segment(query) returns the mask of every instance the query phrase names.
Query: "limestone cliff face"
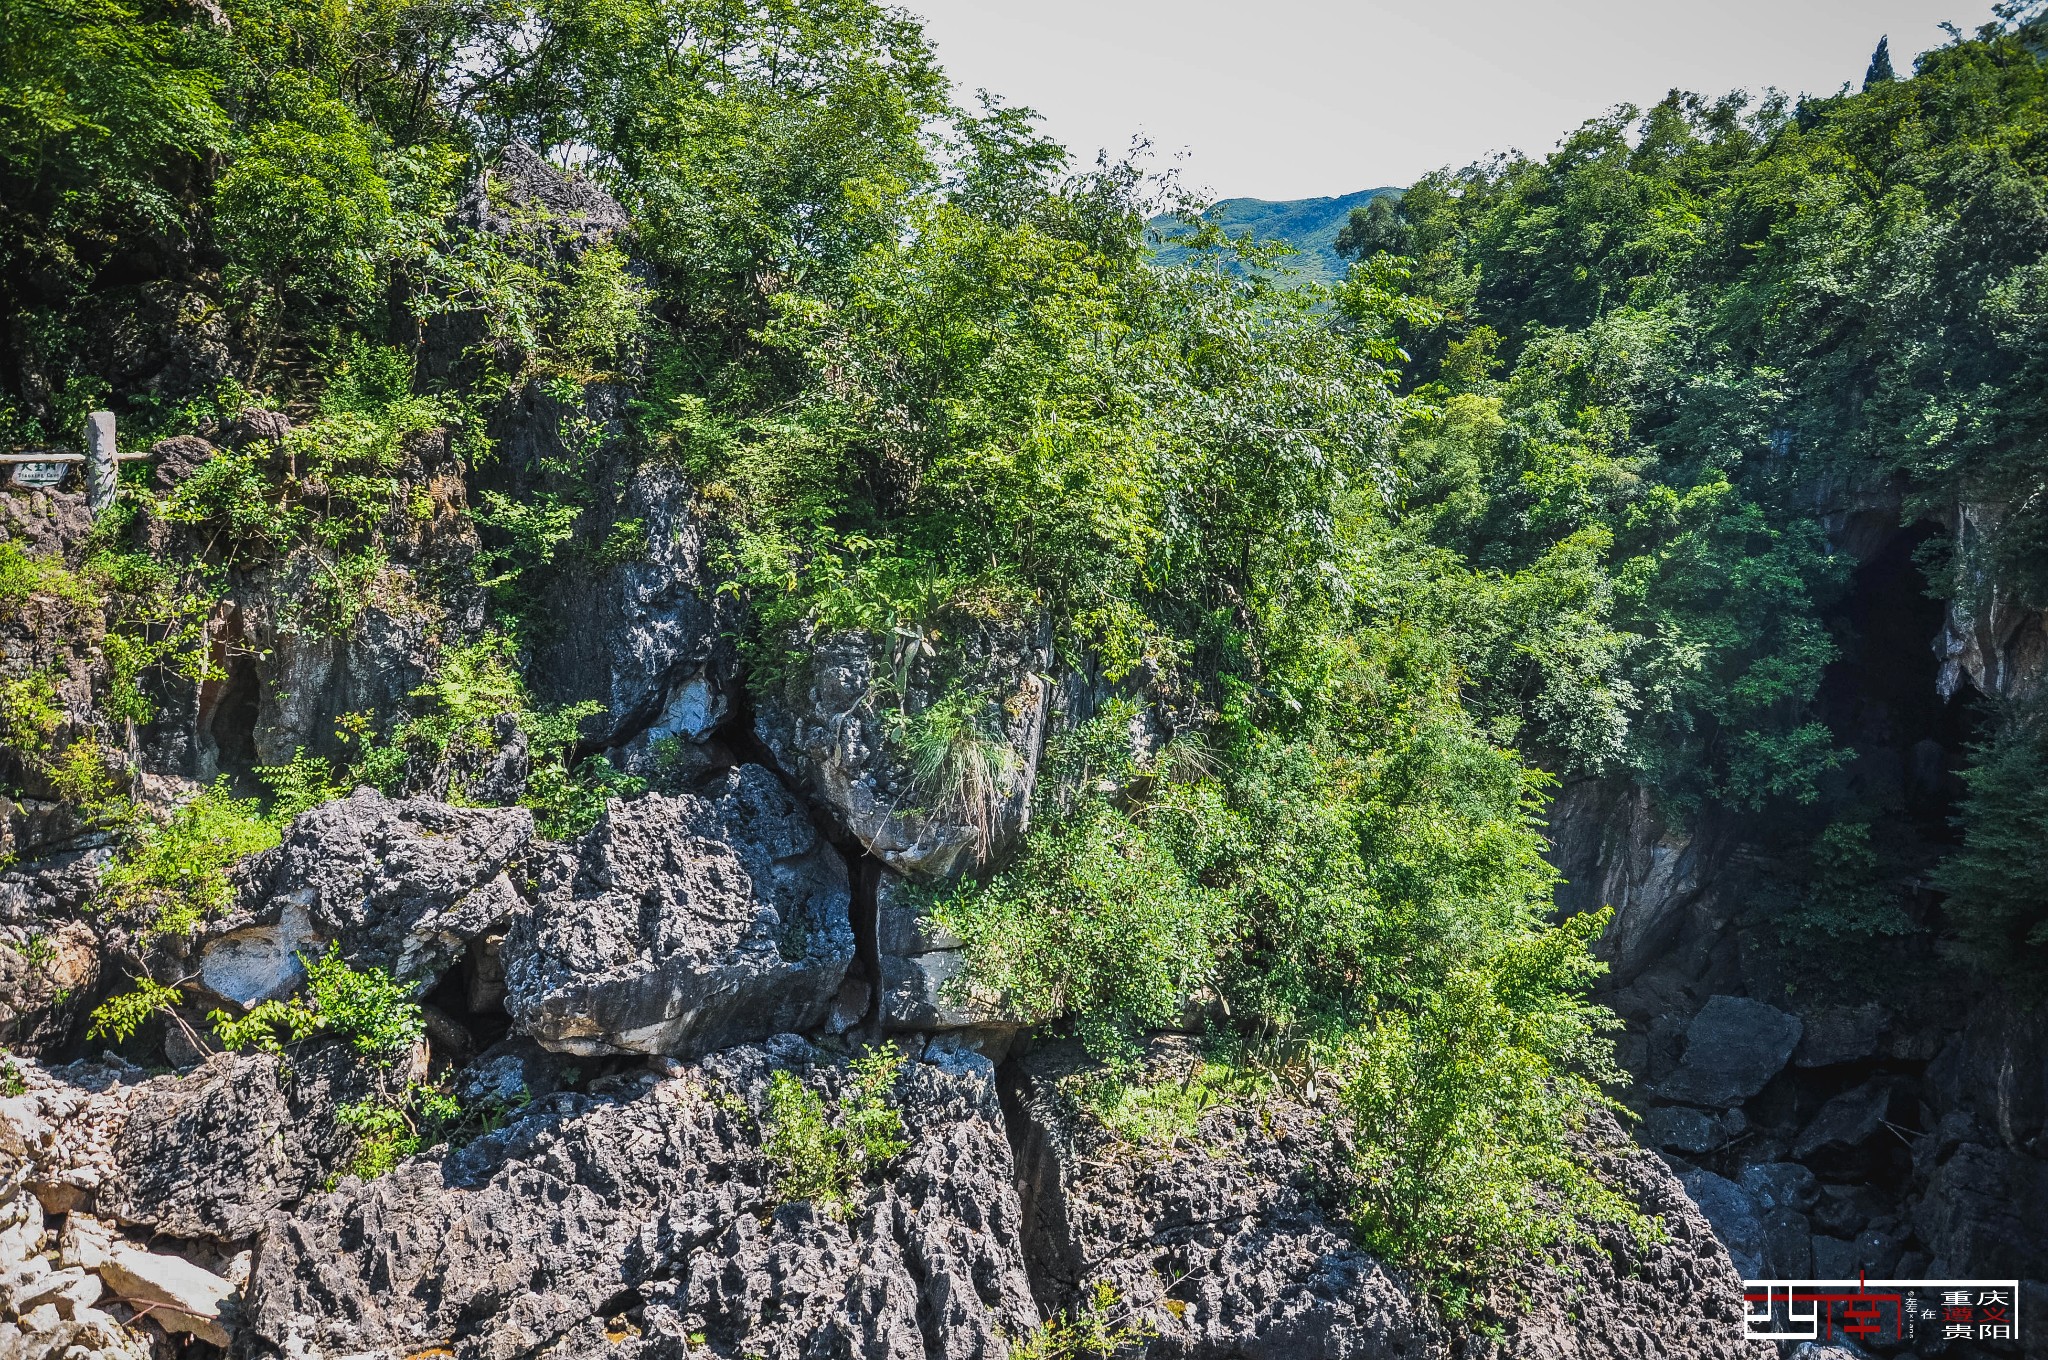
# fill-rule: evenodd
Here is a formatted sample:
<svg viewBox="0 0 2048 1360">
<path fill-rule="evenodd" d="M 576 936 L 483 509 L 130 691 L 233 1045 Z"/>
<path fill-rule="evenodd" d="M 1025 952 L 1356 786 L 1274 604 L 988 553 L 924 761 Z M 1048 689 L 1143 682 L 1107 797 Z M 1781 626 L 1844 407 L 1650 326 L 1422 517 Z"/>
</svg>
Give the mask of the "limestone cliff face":
<svg viewBox="0 0 2048 1360">
<path fill-rule="evenodd" d="M 1576 1339 L 1570 1278 L 1534 1261 L 1502 1288 L 1506 1340 L 1453 1323 L 1401 1273 L 1360 1250 L 1315 1187 L 1327 1109 L 1298 1101 L 1206 1114 L 1195 1151 L 1119 1146 L 1073 1114 L 1054 1089 L 1072 1061 L 954 993 L 959 946 L 926 916 L 927 888 L 1006 852 L 1020 837 L 1049 732 L 1104 703 L 1110 688 L 1059 668 L 1038 631 L 992 627 L 968 653 L 1002 781 L 979 810 L 916 798 L 891 711 L 912 722 L 937 686 L 918 658 L 862 635 L 817 639 L 777 698 L 749 710 L 681 477 L 636 476 L 624 501 L 655 535 L 644 558 L 586 582 L 565 641 L 529 671 L 535 687 L 603 706 L 598 743 L 627 764 L 688 748 L 675 791 L 612 803 L 593 830 L 566 844 L 545 839 L 524 807 L 459 805 L 451 790 L 516 799 L 527 769 L 500 756 L 488 769 L 406 771 L 407 797 L 360 790 L 307 812 L 234 873 L 234 902 L 187 937 L 125 935 L 90 909 L 104 846 L 56 826 L 0 875 L 0 939 L 51 942 L 0 1012 L 25 1091 L 0 1101 L 0 1332 L 5 1356 L 369 1357 L 687 1356 L 999 1357 L 1051 1312 L 1080 1308 L 1106 1283 L 1154 1357 L 1746 1355 L 1729 1324 L 1737 1271 L 1673 1175 L 1607 1131 L 1616 1182 L 1671 1226 L 1664 1248 L 1605 1247 L 1577 1263 L 1603 1302 L 1602 1351 Z M 370 692 L 413 684 L 411 635 L 372 611 L 316 650 L 260 630 L 257 581 L 219 627 L 279 642 L 240 658 L 239 694 L 192 694 L 136 741 L 164 796 L 276 750 Z M 771 1081 L 781 1072 L 836 1102 L 858 1048 L 887 1042 L 902 1058 L 890 1088 L 910 1146 L 831 1205 L 782 1202 L 767 1148 Z M 203 1015 L 289 995 L 330 946 L 354 966 L 384 968 L 423 1003 L 427 1037 L 388 1064 L 364 1064 L 338 1042 L 302 1044 L 285 1056 L 214 1054 Z M 349 1174 L 362 1137 L 343 1114 L 431 1077 L 488 1115 L 462 1135 L 369 1181 Z M 184 1005 L 128 1045 L 159 1071 L 81 1054 L 79 1015 L 142 961 L 183 987 Z M 1621 884 L 1653 916 L 1688 872 L 1642 806 Z M 1133 752 L 1155 751 L 1176 719 L 1139 676 Z M 1191 1059 L 1169 1039 L 1154 1054 L 1166 1070 Z"/>
</svg>

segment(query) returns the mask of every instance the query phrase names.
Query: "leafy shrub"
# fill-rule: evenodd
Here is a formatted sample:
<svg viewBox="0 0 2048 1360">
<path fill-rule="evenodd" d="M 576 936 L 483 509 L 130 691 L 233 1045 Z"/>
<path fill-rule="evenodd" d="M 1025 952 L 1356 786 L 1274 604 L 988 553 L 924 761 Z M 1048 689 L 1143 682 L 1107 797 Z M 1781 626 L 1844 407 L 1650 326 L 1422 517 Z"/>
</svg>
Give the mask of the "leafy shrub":
<svg viewBox="0 0 2048 1360">
<path fill-rule="evenodd" d="M 91 1013 L 87 1038 L 110 1038 L 117 1042 L 126 1042 L 153 1014 L 170 1012 L 184 1000 L 180 989 L 160 984 L 145 975 L 137 978 L 131 990 L 110 997 Z"/>
<path fill-rule="evenodd" d="M 777 1193 L 784 1201 L 810 1201 L 840 1216 L 848 1211 L 850 1198 L 865 1178 L 876 1175 L 909 1148 L 902 1116 L 890 1099 L 904 1059 L 893 1043 L 866 1050 L 850 1064 L 834 1125 L 821 1094 L 785 1070 L 775 1071 L 770 1080 L 764 1151 L 775 1171 Z"/>
<path fill-rule="evenodd" d="M 355 1132 L 355 1145 L 345 1171 L 363 1180 L 375 1179 L 394 1171 L 399 1163 L 427 1148 L 449 1141 L 449 1131 L 462 1123 L 466 1113 L 458 1100 L 438 1087 L 411 1082 L 395 1100 L 372 1096 L 337 1109 L 337 1122 Z"/>
<path fill-rule="evenodd" d="M 2048 720 L 2033 706 L 2009 706 L 1999 714 L 1992 736 L 1976 748 L 1962 776 L 1967 790 L 1957 817 L 1963 831 L 1962 846 L 1938 867 L 1934 882 L 1949 895 L 1944 908 L 1962 953 L 2005 976 L 2027 980 L 2040 972 L 2026 963 L 2048 959 L 2048 787 Z"/>
<path fill-rule="evenodd" d="M 1811 851 L 1812 870 L 1804 901 L 1787 914 L 1786 923 L 1793 935 L 1833 941 L 1908 934 L 1916 927 L 1900 904 L 1899 871 L 1872 842 L 1869 822 L 1840 821 L 1829 824 L 1815 841 Z"/>
<path fill-rule="evenodd" d="M 1061 1314 L 1047 1320 L 1031 1333 L 1009 1340 L 1008 1360 L 1111 1360 L 1121 1353 L 1138 1348 L 1157 1335 L 1157 1329 L 1144 1319 L 1135 1317 L 1114 1288 L 1105 1282 L 1096 1282 L 1086 1303 L 1070 1317 Z"/>
<path fill-rule="evenodd" d="M 302 813 L 348 794 L 352 786 L 336 779 L 333 767 L 329 761 L 307 755 L 304 748 L 298 748 L 290 761 L 282 765 L 257 767 L 255 774 L 271 793 L 270 819 L 280 826 L 287 825 Z"/>
<path fill-rule="evenodd" d="M 1078 1082 L 1073 1091 L 1076 1105 L 1116 1138 L 1136 1146 L 1171 1147 L 1193 1134 L 1202 1115 L 1214 1107 L 1255 1097 L 1270 1084 L 1268 1076 L 1261 1069 L 1205 1059 L 1196 1061 L 1182 1079 L 1136 1080 L 1112 1069 Z"/>
<path fill-rule="evenodd" d="M 15 1061 L 10 1057 L 0 1056 L 0 1098 L 18 1097 L 26 1093 L 27 1087 L 25 1079 Z"/>
<path fill-rule="evenodd" d="M 256 801 L 233 798 L 224 777 L 179 807 L 160 823 L 138 818 L 120 857 L 101 871 L 100 898 L 105 907 L 143 921 L 158 933 L 183 933 L 232 903 L 233 889 L 226 870 L 245 857 L 279 843 L 277 827 L 259 814 Z"/>
<path fill-rule="evenodd" d="M 400 1162 L 422 1150 L 422 1136 L 403 1106 L 384 1103 L 373 1097 L 338 1108 L 337 1121 L 355 1132 L 355 1147 L 347 1166 L 347 1173 L 365 1180 L 377 1179 L 395 1169 Z"/>
<path fill-rule="evenodd" d="M 338 941 L 319 957 L 298 956 L 307 973 L 306 995 L 263 1001 L 239 1018 L 217 1010 L 208 1017 L 222 1043 L 232 1051 L 250 1047 L 281 1054 L 285 1042 L 299 1042 L 320 1031 L 347 1039 L 358 1054 L 385 1060 L 408 1051 L 424 1034 L 424 1020 L 419 1004 L 381 968 L 354 969 L 341 957 Z"/>
<path fill-rule="evenodd" d="M 47 768 L 52 751 L 53 741 L 63 721 L 63 712 L 57 703 L 54 677 L 48 672 L 37 672 L 29 675 L 0 681 L 0 745 L 12 753 L 15 758 L 30 768 Z"/>
<path fill-rule="evenodd" d="M 1413 1010 L 1384 1012 L 1351 1038 L 1339 1104 L 1351 1149 L 1350 1211 L 1364 1245 L 1437 1281 L 1471 1280 L 1523 1253 L 1539 1253 L 1561 1240 L 1591 1241 L 1580 1219 L 1625 1224 L 1646 1238 L 1655 1230 L 1628 1199 L 1589 1171 L 1569 1141 L 1592 1109 L 1611 1105 L 1599 1083 L 1624 1081 L 1600 1037 L 1619 1022 L 1578 998 L 1596 967 L 1584 949 L 1606 924 L 1606 911 L 1575 917 L 1553 932 L 1509 948 L 1483 968 L 1455 970 L 1432 996 Z"/>
<path fill-rule="evenodd" d="M 836 1134 L 828 1122 L 823 1096 L 787 1071 L 778 1070 L 771 1076 L 767 1116 L 769 1135 L 763 1150 L 775 1168 L 777 1193 L 786 1201 L 804 1201 L 834 1205 L 845 1184 Z"/>
<path fill-rule="evenodd" d="M 1582 998 L 1599 970 L 1589 951 L 1604 914 L 1550 926 L 1543 919 L 1554 879 L 1532 825 L 1533 777 L 1477 736 L 1449 687 L 1437 687 L 1444 656 L 1411 633 L 1366 633 L 1325 680 L 1328 708 L 1308 711 L 1287 735 L 1241 730 L 1227 764 L 1163 752 L 1141 771 L 1128 753 L 1129 714 L 1114 708 L 1048 754 L 1035 823 L 1020 861 L 982 884 L 965 884 L 937 904 L 938 917 L 967 944 L 966 986 L 1030 1023 L 1067 1019 L 1113 1071 L 1095 1094 L 1102 1117 L 1126 1136 L 1176 1137 L 1211 1094 L 1149 1088 L 1116 1070 L 1144 1031 L 1177 1024 L 1189 1004 L 1216 996 L 1245 1061 L 1306 1080 L 1330 1071 L 1341 1085 L 1358 1180 L 1351 1207 L 1362 1237 L 1388 1256 L 1440 1281 L 1507 1251 L 1573 1231 L 1574 1215 L 1635 1220 L 1632 1209 L 1575 1161 L 1566 1135 L 1606 1103 L 1600 1083 L 1620 1080 L 1606 1038 L 1612 1019 Z"/>
</svg>

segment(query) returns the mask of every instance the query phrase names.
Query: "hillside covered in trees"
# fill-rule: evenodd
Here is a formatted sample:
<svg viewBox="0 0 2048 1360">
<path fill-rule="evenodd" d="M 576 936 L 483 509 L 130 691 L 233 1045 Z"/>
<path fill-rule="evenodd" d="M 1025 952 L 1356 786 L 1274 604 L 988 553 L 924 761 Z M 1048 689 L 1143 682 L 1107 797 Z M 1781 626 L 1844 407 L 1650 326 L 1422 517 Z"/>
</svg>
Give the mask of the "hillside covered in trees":
<svg viewBox="0 0 2048 1360">
<path fill-rule="evenodd" d="M 2040 1245 L 1959 1189 L 1966 1162 L 2039 1197 L 2040 1064 L 1996 1138 L 1932 1056 L 2038 1044 L 2027 992 L 2048 937 L 2038 682 L 2045 664 L 2037 290 L 2048 253 L 2048 30 L 2021 11 L 1851 95 L 1757 105 L 1685 95 L 1588 123 L 1545 159 L 1488 161 L 1367 200 L 1328 244 L 1354 261 L 1337 283 L 1302 278 L 1131 162 L 1076 166 L 1017 105 L 958 107 L 915 21 L 867 1 L 607 0 L 494 5 L 12 0 L 0 13 L 0 446 L 63 450 L 105 409 L 133 454 L 110 505 L 65 486 L 0 491 L 0 1095 L 0 1259 L 2 1334 L 35 1354 L 640 1354 L 1034 1355 L 1565 1354 L 1585 1297 L 1613 1310 L 1616 1354 L 1740 1355 L 1737 1278 L 1840 1248 L 2025 1275 Z M 1814 1193 L 1777 1212 L 1767 1261 L 1728 1207 L 1755 1171 Z M 1729 1014 L 1749 1081 L 1700 1076 Z M 1877 1006 L 1868 1044 L 1812 1038 Z M 1171 262 L 1151 254 L 1162 211 L 1184 227 Z"/>
</svg>

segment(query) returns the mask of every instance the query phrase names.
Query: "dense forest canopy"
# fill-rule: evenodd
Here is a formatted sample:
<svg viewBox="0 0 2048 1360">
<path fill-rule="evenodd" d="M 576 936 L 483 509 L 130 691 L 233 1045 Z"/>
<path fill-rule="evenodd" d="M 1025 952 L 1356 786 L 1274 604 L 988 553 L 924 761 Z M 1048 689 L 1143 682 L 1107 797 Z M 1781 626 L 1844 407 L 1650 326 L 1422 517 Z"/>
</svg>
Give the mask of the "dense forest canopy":
<svg viewBox="0 0 2048 1360">
<path fill-rule="evenodd" d="M 1335 1190 L 1369 1244 L 1440 1278 L 1631 1212 L 1571 1151 L 1568 1138 L 1616 1079 L 1608 1017 L 1586 1001 L 1603 912 L 1554 921 L 1543 802 L 1559 778 L 1635 778 L 1668 807 L 1741 812 L 1810 804 L 1838 745 L 1812 711 L 1849 562 L 1828 543 L 1817 487 L 1899 479 L 1915 512 L 1998 507 L 1996 533 L 1954 543 L 1935 580 L 1959 599 L 1992 579 L 2033 603 L 2048 591 L 2040 457 L 2045 71 L 2037 26 L 2023 15 L 1928 54 L 1911 77 L 1828 99 L 1661 102 L 1595 119 L 1550 157 L 1496 160 L 1373 199 L 1340 244 L 1358 258 L 1334 288 L 1287 286 L 1283 258 L 1197 222 L 1187 206 L 1140 164 L 1075 168 L 1025 111 L 992 100 L 961 109 L 914 20 L 864 0 L 0 0 L 0 443 L 60 441 L 110 405 L 132 443 L 285 410 L 295 422 L 284 460 L 224 451 L 173 487 L 135 476 L 78 561 L 0 546 L 0 610 L 62 607 L 99 654 L 98 726 L 59 713 L 50 675 L 13 676 L 0 700 L 18 785 L 89 811 L 123 845 L 105 907 L 166 931 L 219 908 L 223 865 L 275 838 L 280 820 L 363 782 L 394 792 L 513 713 L 536 753 L 523 794 L 545 831 L 568 838 L 644 784 L 582 740 L 594 702 L 541 703 L 522 672 L 550 622 L 534 603 L 561 577 L 646 551 L 645 525 L 617 524 L 595 451 L 510 468 L 492 414 L 522 393 L 626 392 L 627 457 L 682 469 L 709 528 L 724 593 L 744 603 L 743 654 L 765 693 L 812 637 L 914 637 L 943 675 L 978 629 L 1044 627 L 1062 669 L 1100 675 L 1115 696 L 1094 720 L 1055 737 L 1026 843 L 944 892 L 941 917 L 969 944 L 973 985 L 1032 1023 L 1067 1023 L 1112 1064 L 1148 1031 L 1207 1006 L 1219 1062 L 1336 1085 L 1355 1177 Z M 236 573 L 298 571 L 307 603 L 293 627 L 345 637 L 375 592 L 395 589 L 395 538 L 437 514 L 398 473 L 407 441 L 444 431 L 472 486 L 479 546 L 466 574 L 401 587 L 432 600 L 483 590 L 481 625 L 450 625 L 432 682 L 331 745 L 261 772 L 268 794 L 220 784 L 164 818 L 137 802 L 128 735 L 165 687 L 218 665 L 208 634 Z M 1981 945 L 2037 947 L 2040 737 L 2015 714 L 1974 784 L 1954 930 Z M 960 680 L 936 703 L 878 693 L 933 802 L 972 808 L 1003 761 L 1001 697 Z M 520 145 L 623 207 L 625 229 L 585 241 L 583 223 L 493 197 L 488 170 Z M 1161 208 L 1187 208 L 1188 262 L 1151 262 L 1145 224 Z M 1127 740 L 1140 707 L 1173 714 L 1171 740 L 1150 752 Z"/>
</svg>

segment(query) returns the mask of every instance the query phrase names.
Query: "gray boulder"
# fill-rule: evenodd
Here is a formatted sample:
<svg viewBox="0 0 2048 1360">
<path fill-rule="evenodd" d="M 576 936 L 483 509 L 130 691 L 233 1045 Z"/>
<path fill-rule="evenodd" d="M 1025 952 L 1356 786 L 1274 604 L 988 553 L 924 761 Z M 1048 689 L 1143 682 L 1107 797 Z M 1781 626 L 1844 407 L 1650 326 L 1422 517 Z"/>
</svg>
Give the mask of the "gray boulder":
<svg viewBox="0 0 2048 1360">
<path fill-rule="evenodd" d="M 929 912 L 931 894 L 885 868 L 880 874 L 876 890 L 877 944 L 881 995 L 879 1013 L 884 1028 L 899 1031 L 939 1031 L 1001 1024 L 998 1009 L 969 995 L 959 983 L 966 969 L 962 940 L 939 926 Z"/>
<path fill-rule="evenodd" d="M 1867 1171 L 1881 1150 L 1871 1146 L 1876 1139 L 1893 1137 L 1887 1128 L 1887 1115 L 1898 1085 L 1892 1078 L 1880 1077 L 1830 1099 L 1799 1135 L 1792 1148 L 1793 1156 L 1827 1173 Z"/>
<path fill-rule="evenodd" d="M 561 625 L 538 642 L 533 673 L 545 696 L 560 703 L 596 697 L 605 707 L 585 733 L 594 742 L 615 746 L 617 762 L 634 773 L 695 775 L 725 761 L 714 738 L 731 711 L 739 685 L 732 638 L 739 625 L 733 596 L 720 596 L 706 560 L 706 525 L 692 512 L 694 492 L 680 469 L 658 463 L 627 474 L 620 502 L 594 511 L 605 518 L 589 531 L 599 538 L 636 526 L 639 549 L 609 566 L 566 574 L 550 585 L 546 609 Z M 612 447 L 624 440 L 627 390 L 595 385 L 582 393 L 580 411 L 536 390 L 522 395 L 521 415 L 502 432 L 509 459 L 537 462 L 570 456 L 556 447 L 581 422 L 603 428 Z"/>
<path fill-rule="evenodd" d="M 1660 1106 L 1649 1110 L 1642 1123 L 1642 1139 L 1649 1146 L 1691 1155 L 1705 1154 L 1723 1146 L 1746 1130 L 1747 1121 L 1740 1110 L 1729 1110 L 1716 1115 L 1688 1106 Z"/>
<path fill-rule="evenodd" d="M 1068 1078 L 1091 1070 L 1077 1050 L 1062 1046 L 1037 1050 L 1024 1061 L 1012 1104 L 1023 1115 L 1019 1159 L 1029 1252 L 1041 1305 L 1049 1311 L 1079 1308 L 1096 1282 L 1110 1283 L 1132 1313 L 1160 1328 L 1163 1353 L 1189 1357 L 1436 1357 L 1449 1343 L 1442 1325 L 1402 1278 L 1358 1247 L 1295 1182 L 1301 1154 L 1282 1145 L 1249 1108 L 1219 1107 L 1168 1156 L 1126 1150 L 1076 1109 L 1064 1088 Z M 1290 1136 L 1306 1130 L 1314 1112 L 1267 1108 Z M 1172 1065 L 1175 1052 L 1165 1042 L 1154 1046 L 1152 1061 Z"/>
<path fill-rule="evenodd" d="M 631 221 L 623 206 L 593 180 L 554 167 L 530 146 L 516 141 L 508 143 L 468 190 L 457 210 L 457 222 L 469 229 L 497 236 L 534 238 L 556 244 L 565 251 L 576 252 L 607 239 L 628 227 Z"/>
<path fill-rule="evenodd" d="M 319 1185 L 354 1147 L 354 1135 L 335 1119 L 336 1108 L 372 1097 L 389 1098 L 413 1075 L 402 1063 L 388 1067 L 362 1063 L 344 1044 L 328 1043 L 300 1049 L 286 1063 L 268 1054 L 219 1054 L 187 1076 L 153 1078 L 125 1095 L 126 1112 L 107 1141 L 103 1175 L 92 1197 L 95 1212 L 128 1225 L 177 1238 L 240 1242 L 257 1236 L 271 1212 L 290 1207 Z"/>
<path fill-rule="evenodd" d="M 1798 1017 L 1747 998 L 1719 995 L 1712 997 L 1688 1026 L 1686 1051 L 1680 1068 L 1656 1092 L 1664 1100 L 1711 1107 L 1729 1107 L 1757 1094 L 1785 1066 L 1800 1039 L 1803 1027 Z"/>
<path fill-rule="evenodd" d="M 272 1058 L 221 1055 L 190 1076 L 152 1082 L 137 1099 L 113 1149 L 116 1171 L 100 1188 L 95 1203 L 98 1213 L 184 1238 L 213 1237 L 230 1240 L 253 1236 L 271 1210 L 297 1201 L 317 1167 L 290 1135 L 294 1121 Z"/>
<path fill-rule="evenodd" d="M 861 632 L 843 632 L 806 642 L 780 690 L 759 700 L 755 722 L 757 735 L 836 828 L 897 872 L 920 883 L 939 883 L 1002 858 L 1025 831 L 1053 686 L 1043 676 L 1051 664 L 1049 639 L 1029 627 L 966 626 L 946 643 L 963 654 L 960 673 L 943 681 L 929 673 L 924 641 L 907 635 L 886 641 Z M 959 767 L 922 772 L 904 750 L 903 731 L 949 691 L 978 696 L 972 719 L 981 729 L 974 776 L 962 777 Z"/>
<path fill-rule="evenodd" d="M 367 788 L 312 810 L 293 821 L 280 845 L 257 856 L 236 871 L 240 888 L 236 912 L 210 930 L 200 955 L 200 978 L 211 992 L 244 1006 L 290 990 L 304 973 L 296 957 L 338 940 L 343 956 L 354 966 L 379 966 L 423 992 L 476 939 L 504 927 L 523 904 L 503 870 L 533 838 L 533 816 L 524 808 L 458 808 L 425 799 L 391 800 Z"/>
<path fill-rule="evenodd" d="M 1787 1209 L 1803 1213 L 1812 1209 L 1819 1198 L 1820 1190 L 1813 1172 L 1805 1166 L 1791 1162 L 1753 1164 L 1743 1169 L 1740 1180 L 1741 1188 L 1752 1197 L 1763 1210 Z"/>
<path fill-rule="evenodd" d="M 542 867 L 536 909 L 516 922 L 503 948 L 508 1008 L 521 1030 L 553 1050 L 587 1054 L 701 1052 L 817 1025 L 824 1019 L 854 956 L 847 864 L 771 774 L 752 764 L 728 771 L 711 792 L 613 803 L 575 850 Z"/>
<path fill-rule="evenodd" d="M 1937 1258 L 1933 1273 L 1946 1278 L 2027 1278 L 2048 1256 L 2048 1167 L 2035 1158 L 2000 1148 L 1965 1142 L 1934 1170 L 1913 1218 L 1918 1237 Z"/>
<path fill-rule="evenodd" d="M 1830 1007 L 1803 1014 L 1803 1033 L 1792 1059 L 1794 1065 L 1802 1068 L 1821 1067 L 1868 1058 L 1877 1053 L 1880 1039 L 1889 1022 L 1888 1013 L 1875 1002 L 1856 1007 Z"/>
<path fill-rule="evenodd" d="M 765 1047 L 729 1050 L 659 1081 L 649 1074 L 604 1097 L 559 1093 L 528 1105 L 509 1126 L 443 1159 L 417 1158 L 377 1182 L 346 1181 L 293 1216 L 272 1219 L 246 1296 L 242 1354 L 411 1354 L 441 1346 L 463 1360 L 535 1354 L 653 1357 L 686 1354 L 875 1357 L 879 1360 L 993 1360 L 1036 1321 L 1019 1246 L 1021 1218 L 992 1070 L 984 1059 L 951 1051 L 906 1064 L 896 1089 L 912 1145 L 879 1182 L 859 1187 L 844 1217 L 821 1205 L 782 1202 L 760 1142 L 770 1072 L 783 1068 L 830 1089 L 840 1076 L 800 1041 L 788 1035 Z"/>
</svg>

